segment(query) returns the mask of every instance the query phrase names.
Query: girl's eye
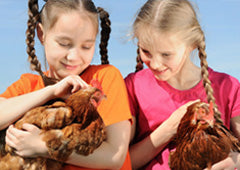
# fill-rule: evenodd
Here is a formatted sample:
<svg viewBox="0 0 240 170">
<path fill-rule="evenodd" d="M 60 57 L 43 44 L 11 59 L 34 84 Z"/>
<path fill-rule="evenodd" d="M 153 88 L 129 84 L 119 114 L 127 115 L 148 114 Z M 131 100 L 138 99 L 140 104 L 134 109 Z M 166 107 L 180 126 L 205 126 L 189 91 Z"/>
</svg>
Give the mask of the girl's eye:
<svg viewBox="0 0 240 170">
<path fill-rule="evenodd" d="M 142 49 L 142 51 L 146 54 L 150 53 L 146 50 Z"/>
<path fill-rule="evenodd" d="M 167 57 L 170 55 L 166 53 L 163 53 L 162 56 Z"/>
<path fill-rule="evenodd" d="M 171 55 L 168 53 L 162 53 L 162 56 L 165 57 L 169 57 Z"/>
<path fill-rule="evenodd" d="M 141 50 L 144 54 L 146 56 L 149 58 L 151 58 L 151 56 L 150 52 L 144 49 L 141 49 Z"/>
<path fill-rule="evenodd" d="M 91 49 L 91 47 L 89 46 L 82 46 L 82 49 L 87 50 Z"/>
<path fill-rule="evenodd" d="M 70 47 L 72 45 L 69 43 L 63 43 L 59 42 L 59 45 L 63 47 Z"/>
</svg>

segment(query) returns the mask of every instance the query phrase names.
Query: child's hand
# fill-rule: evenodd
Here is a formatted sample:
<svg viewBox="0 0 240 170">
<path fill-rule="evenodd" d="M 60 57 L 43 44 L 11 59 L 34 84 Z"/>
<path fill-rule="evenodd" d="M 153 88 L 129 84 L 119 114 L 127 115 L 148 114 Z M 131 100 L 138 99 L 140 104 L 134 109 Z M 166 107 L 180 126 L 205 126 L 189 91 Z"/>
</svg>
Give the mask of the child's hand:
<svg viewBox="0 0 240 170">
<path fill-rule="evenodd" d="M 57 99 L 59 97 L 64 99 L 68 97 L 68 96 L 82 88 L 85 88 L 89 86 L 86 82 L 81 79 L 80 76 L 76 75 L 71 75 L 66 77 L 59 82 L 57 84 L 53 85 L 54 89 L 54 95 Z"/>
<path fill-rule="evenodd" d="M 40 129 L 33 125 L 29 124 L 23 124 L 23 129 L 25 130 L 20 130 L 13 127 L 13 125 L 9 126 L 8 130 L 7 128 L 6 139 L 6 144 L 7 144 L 15 150 L 15 153 L 23 157 L 31 157 L 42 156 L 47 155 L 47 149 L 44 141 L 42 141 L 40 134 Z"/>
<path fill-rule="evenodd" d="M 230 156 L 225 159 L 217 163 L 212 166 L 211 170 L 240 170 L 240 153 L 237 152 L 233 152 L 228 155 Z M 206 170 L 210 170 L 208 169 L 203 169 Z"/>
<path fill-rule="evenodd" d="M 192 104 L 200 101 L 200 99 L 193 101 L 191 101 L 183 105 L 173 112 L 171 115 L 164 123 L 167 123 L 171 128 L 173 131 L 172 133 L 176 134 L 177 133 L 177 129 L 180 122 L 182 118 L 185 114 L 187 110 L 188 106 L 192 105 Z"/>
</svg>

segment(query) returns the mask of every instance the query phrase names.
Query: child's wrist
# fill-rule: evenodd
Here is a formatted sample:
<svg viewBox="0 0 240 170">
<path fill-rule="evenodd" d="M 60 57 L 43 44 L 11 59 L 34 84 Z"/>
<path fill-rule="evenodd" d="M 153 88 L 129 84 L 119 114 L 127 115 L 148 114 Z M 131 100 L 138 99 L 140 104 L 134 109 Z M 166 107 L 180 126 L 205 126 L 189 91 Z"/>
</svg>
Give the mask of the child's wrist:
<svg viewBox="0 0 240 170">
<path fill-rule="evenodd" d="M 152 141 L 154 146 L 157 147 L 163 144 L 167 143 L 172 139 L 175 134 L 176 133 L 174 129 L 170 127 L 169 126 L 167 123 L 163 122 L 158 128 L 154 130 L 155 131 L 151 133 L 150 137 Z"/>
<path fill-rule="evenodd" d="M 57 97 L 55 94 L 55 87 L 52 85 L 48 85 L 50 86 L 45 87 L 46 93 L 48 97 L 48 101 L 49 100 L 53 99 Z"/>
<path fill-rule="evenodd" d="M 163 128 L 164 128 L 166 133 L 170 136 L 174 136 L 177 132 L 177 129 L 178 125 L 176 125 L 173 121 L 172 123 L 169 119 L 165 121 L 162 123 Z"/>
</svg>

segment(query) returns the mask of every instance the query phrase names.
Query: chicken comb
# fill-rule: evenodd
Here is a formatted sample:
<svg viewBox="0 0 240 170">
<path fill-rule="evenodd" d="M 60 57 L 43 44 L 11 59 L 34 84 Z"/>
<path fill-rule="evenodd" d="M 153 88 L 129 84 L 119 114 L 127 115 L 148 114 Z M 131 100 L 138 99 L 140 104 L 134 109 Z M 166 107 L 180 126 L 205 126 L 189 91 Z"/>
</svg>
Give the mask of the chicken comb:
<svg viewBox="0 0 240 170">
<path fill-rule="evenodd" d="M 213 102 L 211 100 L 209 103 L 209 113 L 212 115 L 214 115 L 213 104 Z"/>
<path fill-rule="evenodd" d="M 96 79 L 92 79 L 90 83 L 91 86 L 97 88 L 102 91 L 102 87 L 100 82 Z"/>
</svg>

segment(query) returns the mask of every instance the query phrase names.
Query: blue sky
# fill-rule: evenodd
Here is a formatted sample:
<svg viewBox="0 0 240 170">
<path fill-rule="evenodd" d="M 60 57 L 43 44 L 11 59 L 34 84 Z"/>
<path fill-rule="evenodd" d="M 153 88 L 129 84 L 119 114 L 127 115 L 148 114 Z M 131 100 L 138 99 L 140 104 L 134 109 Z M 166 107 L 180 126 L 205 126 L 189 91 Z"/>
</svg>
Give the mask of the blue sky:
<svg viewBox="0 0 240 170">
<path fill-rule="evenodd" d="M 198 12 L 200 23 L 205 33 L 208 59 L 209 66 L 218 71 L 227 73 L 235 77 L 240 81 L 240 11 L 240 0 L 192 0 L 198 7 Z M 0 0 L 0 50 L 0 61 L 1 65 L 0 70 L 0 94 L 11 84 L 19 78 L 22 73 L 30 72 L 29 65 L 27 58 L 25 40 L 25 34 L 27 18 L 27 0 Z M 136 47 L 134 43 L 127 35 L 130 31 L 132 22 L 137 11 L 147 0 L 94 0 L 96 6 L 104 7 L 110 14 L 110 18 L 112 22 L 112 31 L 108 48 L 109 50 L 110 62 L 118 68 L 124 77 L 129 73 L 135 70 Z M 36 46 L 37 55 L 43 64 L 43 48 L 37 41 Z M 93 63 L 99 63 L 98 47 L 96 49 Z M 42 0 L 39 2 L 43 4 Z"/>
</svg>

